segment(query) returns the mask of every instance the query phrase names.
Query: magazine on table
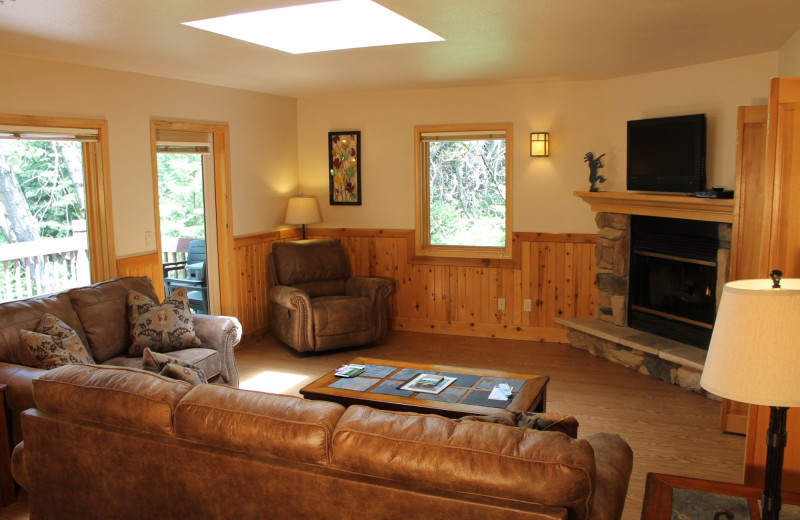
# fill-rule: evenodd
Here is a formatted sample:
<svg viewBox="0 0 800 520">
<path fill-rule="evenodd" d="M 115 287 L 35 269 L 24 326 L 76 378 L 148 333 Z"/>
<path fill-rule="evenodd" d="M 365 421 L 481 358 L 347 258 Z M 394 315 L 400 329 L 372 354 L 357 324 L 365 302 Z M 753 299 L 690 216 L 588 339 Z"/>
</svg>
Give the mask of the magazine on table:
<svg viewBox="0 0 800 520">
<path fill-rule="evenodd" d="M 432 374 L 425 374 L 423 373 L 416 376 L 399 387 L 399 389 L 408 391 L 438 394 L 454 382 L 458 378 Z"/>
<path fill-rule="evenodd" d="M 343 377 L 348 378 L 355 377 L 361 374 L 365 371 L 365 365 L 351 364 L 345 364 L 335 371 L 334 375 L 338 377 Z"/>
</svg>

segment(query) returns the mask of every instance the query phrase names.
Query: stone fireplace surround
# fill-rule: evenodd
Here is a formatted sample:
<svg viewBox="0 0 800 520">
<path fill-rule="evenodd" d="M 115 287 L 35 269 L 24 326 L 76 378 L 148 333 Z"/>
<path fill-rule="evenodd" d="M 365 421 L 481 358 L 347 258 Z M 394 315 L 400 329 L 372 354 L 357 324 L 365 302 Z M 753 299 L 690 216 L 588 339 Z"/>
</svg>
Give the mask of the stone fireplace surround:
<svg viewBox="0 0 800 520">
<path fill-rule="evenodd" d="M 568 336 L 573 346 L 645 374 L 710 397 L 699 385 L 706 355 L 706 350 L 656 335 L 627 327 L 627 304 L 630 245 L 630 215 L 634 214 L 719 222 L 720 249 L 718 255 L 718 272 L 726 275 L 718 278 L 717 290 L 718 296 L 729 272 L 730 258 L 731 225 L 733 214 L 733 200 L 695 199 L 687 196 L 642 194 L 631 192 L 619 193 L 597 192 L 575 192 L 597 212 L 595 220 L 598 227 L 598 240 L 595 258 L 597 272 L 598 300 L 594 318 L 557 318 L 556 321 L 570 329 Z"/>
</svg>

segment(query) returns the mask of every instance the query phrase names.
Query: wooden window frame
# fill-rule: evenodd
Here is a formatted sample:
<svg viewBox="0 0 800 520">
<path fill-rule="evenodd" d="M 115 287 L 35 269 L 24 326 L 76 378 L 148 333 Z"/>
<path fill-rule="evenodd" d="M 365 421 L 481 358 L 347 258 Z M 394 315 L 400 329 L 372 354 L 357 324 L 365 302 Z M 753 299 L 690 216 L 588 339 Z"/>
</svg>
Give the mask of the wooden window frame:
<svg viewBox="0 0 800 520">
<path fill-rule="evenodd" d="M 97 134 L 96 142 L 84 142 L 83 155 L 84 179 L 86 194 L 86 213 L 90 258 L 91 279 L 93 283 L 115 277 L 117 273 L 111 200 L 110 165 L 108 147 L 108 124 L 106 120 L 5 114 L 0 114 L 0 125 L 19 127 L 51 128 L 55 131 L 65 128 L 95 130 Z"/>
<path fill-rule="evenodd" d="M 513 123 L 482 123 L 476 124 L 427 125 L 414 126 L 415 168 L 415 255 L 411 260 L 416 263 L 452 263 L 453 259 L 458 259 L 458 264 L 491 265 L 514 265 L 513 206 Z M 424 134 L 440 133 L 466 134 L 473 133 L 490 133 L 504 131 L 506 143 L 506 203 L 505 208 L 506 234 L 505 247 L 460 246 L 443 246 L 431 245 L 429 233 L 430 225 L 427 158 L 423 137 Z"/>
</svg>

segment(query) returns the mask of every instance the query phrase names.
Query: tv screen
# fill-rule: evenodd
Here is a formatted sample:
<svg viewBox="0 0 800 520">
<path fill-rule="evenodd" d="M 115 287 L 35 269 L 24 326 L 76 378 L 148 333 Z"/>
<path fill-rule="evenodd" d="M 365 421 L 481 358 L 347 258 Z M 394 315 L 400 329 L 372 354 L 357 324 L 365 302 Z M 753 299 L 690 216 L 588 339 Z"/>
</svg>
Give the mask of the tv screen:
<svg viewBox="0 0 800 520">
<path fill-rule="evenodd" d="M 705 114 L 688 115 L 628 121 L 627 148 L 627 190 L 646 191 L 677 192 L 691 193 L 704 190 L 706 182 L 706 121 Z"/>
</svg>

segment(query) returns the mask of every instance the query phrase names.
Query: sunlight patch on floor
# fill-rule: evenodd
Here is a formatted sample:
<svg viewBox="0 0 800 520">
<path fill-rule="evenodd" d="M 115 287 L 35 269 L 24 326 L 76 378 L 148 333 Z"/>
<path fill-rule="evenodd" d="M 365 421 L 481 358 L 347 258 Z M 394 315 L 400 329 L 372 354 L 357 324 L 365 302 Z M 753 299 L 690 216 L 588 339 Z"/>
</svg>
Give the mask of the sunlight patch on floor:
<svg viewBox="0 0 800 520">
<path fill-rule="evenodd" d="M 284 393 L 285 391 L 309 378 L 308 375 L 269 371 L 264 371 L 251 378 L 241 381 L 239 387 L 248 390 L 253 390 L 272 393 Z"/>
</svg>

